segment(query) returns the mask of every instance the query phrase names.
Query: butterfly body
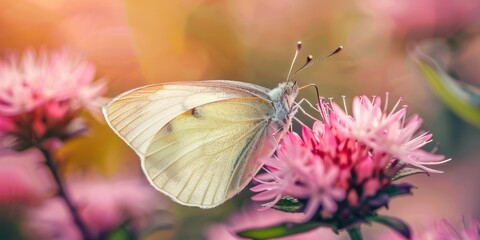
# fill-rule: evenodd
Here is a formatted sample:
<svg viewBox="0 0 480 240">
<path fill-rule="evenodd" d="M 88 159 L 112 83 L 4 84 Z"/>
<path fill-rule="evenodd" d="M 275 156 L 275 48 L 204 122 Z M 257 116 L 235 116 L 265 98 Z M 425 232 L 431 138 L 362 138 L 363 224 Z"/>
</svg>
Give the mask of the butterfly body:
<svg viewBox="0 0 480 240">
<path fill-rule="evenodd" d="M 262 166 L 261 159 L 272 155 L 276 148 L 278 142 L 291 124 L 291 119 L 296 111 L 295 99 L 298 93 L 297 85 L 292 82 L 286 82 L 271 90 L 260 86 L 236 81 L 218 80 L 164 83 L 141 87 L 122 94 L 112 100 L 102 109 L 109 126 L 140 156 L 142 169 L 150 183 L 157 189 L 181 204 L 206 208 L 215 207 L 235 195 L 245 187 Z"/>
</svg>

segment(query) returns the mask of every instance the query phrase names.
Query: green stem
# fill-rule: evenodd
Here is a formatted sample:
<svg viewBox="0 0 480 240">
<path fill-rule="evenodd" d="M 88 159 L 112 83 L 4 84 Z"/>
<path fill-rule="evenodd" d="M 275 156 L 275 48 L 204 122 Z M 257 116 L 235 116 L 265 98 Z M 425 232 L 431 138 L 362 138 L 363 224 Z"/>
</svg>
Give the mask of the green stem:
<svg viewBox="0 0 480 240">
<path fill-rule="evenodd" d="M 289 226 L 288 224 L 284 224 L 265 228 L 244 230 L 236 234 L 242 237 L 252 239 L 267 239 L 278 238 L 297 234 L 305 232 L 312 230 L 321 226 L 325 226 L 325 224 L 314 222 L 310 222 L 312 223 L 307 223 Z"/>
<path fill-rule="evenodd" d="M 57 195 L 64 200 L 76 226 L 77 226 L 82 236 L 82 239 L 87 240 L 92 240 L 94 239 L 90 234 L 85 224 L 82 220 L 77 210 L 66 191 L 55 164 L 51 153 L 49 150 L 42 147 L 37 147 L 41 151 L 45 158 L 46 164 L 53 176 L 58 188 Z"/>
<path fill-rule="evenodd" d="M 359 227 L 355 227 L 353 228 L 349 228 L 347 231 L 349 236 L 351 240 L 362 240 L 363 238 L 360 230 Z"/>
</svg>

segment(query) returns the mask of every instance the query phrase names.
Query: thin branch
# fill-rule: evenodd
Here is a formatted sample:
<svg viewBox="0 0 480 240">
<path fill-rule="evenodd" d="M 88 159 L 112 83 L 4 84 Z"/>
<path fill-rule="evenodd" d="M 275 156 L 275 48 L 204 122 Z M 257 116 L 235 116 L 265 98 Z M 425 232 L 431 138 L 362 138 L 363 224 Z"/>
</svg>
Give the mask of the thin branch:
<svg viewBox="0 0 480 240">
<path fill-rule="evenodd" d="M 82 220 L 77 210 L 66 191 L 57 169 L 50 151 L 42 147 L 37 148 L 41 151 L 45 158 L 46 164 L 52 174 L 57 185 L 58 190 L 57 195 L 64 200 L 72 216 L 73 220 L 75 224 L 78 228 L 84 240 L 94 240 L 85 224 Z"/>
</svg>

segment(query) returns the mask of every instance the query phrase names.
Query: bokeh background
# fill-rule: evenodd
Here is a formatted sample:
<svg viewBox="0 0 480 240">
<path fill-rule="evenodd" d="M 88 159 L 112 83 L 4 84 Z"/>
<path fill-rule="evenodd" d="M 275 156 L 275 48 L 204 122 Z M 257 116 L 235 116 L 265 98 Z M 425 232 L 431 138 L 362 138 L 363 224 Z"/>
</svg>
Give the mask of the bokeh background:
<svg viewBox="0 0 480 240">
<path fill-rule="evenodd" d="M 264 0 L 260 1 L 194 0 L 165 1 L 153 0 L 135 1 L 95 0 L 1 0 L 0 5 L 0 53 L 5 54 L 33 49 L 52 50 L 66 48 L 80 53 L 97 67 L 97 76 L 108 81 L 108 98 L 130 89 L 150 83 L 188 80 L 227 79 L 254 83 L 271 88 L 285 80 L 297 41 L 301 40 L 304 44 L 298 65 L 302 64 L 308 54 L 319 57 L 329 53 L 341 44 L 345 51 L 295 76 L 301 85 L 316 83 L 322 96 L 340 99 L 343 94 L 349 103 L 356 95 L 375 95 L 383 97 L 388 91 L 392 102 L 402 96 L 410 114 L 417 112 L 425 120 L 423 129 L 433 132 L 435 143 L 439 143 L 439 152 L 454 159 L 450 162 L 439 167 L 445 174 L 420 175 L 410 178 L 417 187 L 413 196 L 394 200 L 385 214 L 402 218 L 415 229 L 422 229 L 433 221 L 447 219 L 455 224 L 460 222 L 463 216 L 480 218 L 480 135 L 478 90 L 480 86 L 480 3 L 476 0 L 412 0 L 392 1 L 368 0 L 312 1 Z M 61 173 L 66 176 L 92 175 L 110 181 L 138 175 L 141 186 L 149 187 L 147 180 L 141 177 L 139 160 L 131 150 L 117 138 L 105 123 L 86 115 L 92 130 L 88 136 L 70 141 L 58 154 L 62 160 Z M 213 225 L 220 223 L 249 203 L 250 192 L 246 190 L 218 208 L 206 210 L 181 206 L 164 197 L 161 193 L 152 192 L 157 211 L 154 220 L 157 225 L 143 235 L 145 239 L 204 239 Z M 469 117 L 456 114 L 455 105 L 444 104 L 447 97 L 435 89 L 432 83 L 419 67 L 415 52 L 418 47 L 438 63 L 440 68 L 473 97 Z M 29 206 L 1 202 L 0 235 L 13 239 L 29 238 L 22 224 Z M 370 236 L 384 234 L 388 229 L 376 225 L 362 229 Z M 312 87 L 301 91 L 300 96 L 314 102 L 316 95 Z M 101 195 L 102 191 L 87 193 Z M 298 114 L 308 124 L 309 120 Z M 445 79 L 433 79 L 441 83 Z"/>
</svg>

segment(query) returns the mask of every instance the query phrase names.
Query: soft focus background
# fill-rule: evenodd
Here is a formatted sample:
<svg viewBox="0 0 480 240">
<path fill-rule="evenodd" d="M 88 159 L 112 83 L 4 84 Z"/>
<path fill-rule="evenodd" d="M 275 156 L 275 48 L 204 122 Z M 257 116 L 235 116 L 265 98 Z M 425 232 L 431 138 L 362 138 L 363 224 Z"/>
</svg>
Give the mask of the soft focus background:
<svg viewBox="0 0 480 240">
<path fill-rule="evenodd" d="M 108 80 L 108 97 L 145 84 L 186 80 L 227 79 L 250 82 L 271 88 L 285 80 L 297 41 L 301 40 L 304 44 L 298 65 L 302 64 L 308 54 L 319 57 L 333 51 L 339 44 L 344 46 L 343 52 L 303 72 L 296 77 L 301 85 L 314 83 L 319 87 L 321 96 L 339 98 L 344 94 L 349 103 L 355 95 L 377 95 L 383 97 L 389 91 L 391 103 L 402 96 L 411 114 L 418 112 L 425 120 L 423 129 L 433 132 L 435 142 L 440 144 L 439 152 L 454 159 L 450 162 L 439 167 L 445 174 L 420 175 L 410 178 L 417 187 L 413 196 L 394 200 L 390 208 L 382 213 L 402 218 L 415 229 L 422 229 L 437 220 L 446 219 L 458 226 L 463 216 L 480 219 L 480 147 L 479 102 L 469 101 L 473 107 L 467 115 L 457 115 L 456 104 L 445 104 L 445 95 L 440 94 L 418 67 L 413 53 L 418 46 L 439 63 L 440 67 L 477 100 L 480 86 L 480 2 L 476 0 L 417 0 L 387 1 L 378 0 L 302 1 L 272 0 L 253 1 L 191 0 L 169 1 L 147 0 L 142 1 L 88 0 L 1 0 L 0 5 L 0 51 L 3 55 L 13 51 L 20 52 L 31 48 L 52 50 L 66 48 L 82 54 L 97 67 L 97 76 Z M 151 204 L 157 207 L 148 208 L 156 217 L 148 220 L 161 223 L 144 234 L 144 239 L 201 239 L 219 234 L 214 232 L 233 213 L 245 208 L 250 192 L 246 190 L 218 208 L 206 210 L 181 206 L 172 202 L 161 194 L 150 190 L 146 178 L 127 179 L 140 175 L 140 161 L 131 150 L 115 136 L 108 126 L 86 115 L 92 129 L 89 135 L 69 142 L 60 152 L 62 174 L 73 178 L 86 173 L 113 182 L 109 185 L 103 182 L 92 189 L 77 183 L 70 184 L 71 191 L 98 196 L 97 204 L 111 205 L 100 194 L 127 186 L 132 191 L 116 196 L 135 205 Z M 0 206 L 0 239 L 18 239 L 29 237 L 24 228 L 25 214 L 20 215 L 27 207 L 21 204 L 2 202 Z M 53 205 L 27 213 L 35 215 L 38 223 L 53 215 L 60 214 Z M 371 235 L 385 234 L 388 229 L 375 225 L 362 230 Z M 312 87 L 301 91 L 300 96 L 315 102 L 315 93 Z M 139 200 L 128 196 L 145 194 L 144 187 L 151 198 Z M 318 239 L 324 233 L 312 234 L 311 239 Z M 138 186 L 133 186 L 130 181 L 139 181 Z M 306 123 L 310 121 L 298 114 Z"/>
</svg>

